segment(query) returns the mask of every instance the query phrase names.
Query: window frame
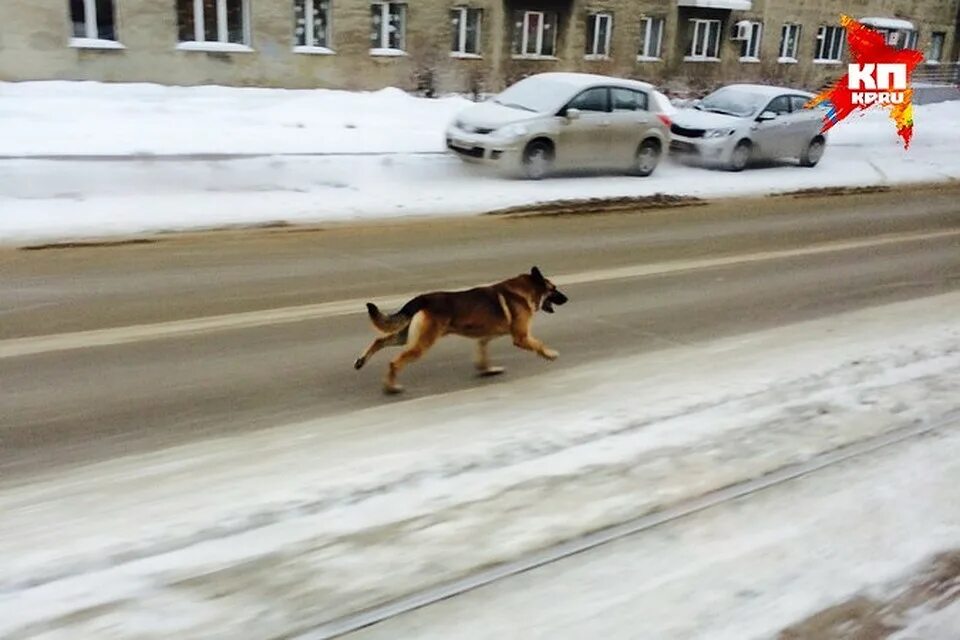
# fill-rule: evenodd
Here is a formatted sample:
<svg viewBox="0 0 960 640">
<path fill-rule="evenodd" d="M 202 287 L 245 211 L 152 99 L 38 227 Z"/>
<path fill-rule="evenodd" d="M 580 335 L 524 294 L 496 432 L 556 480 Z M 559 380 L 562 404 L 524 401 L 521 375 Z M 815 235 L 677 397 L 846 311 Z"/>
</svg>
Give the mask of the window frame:
<svg viewBox="0 0 960 640">
<path fill-rule="evenodd" d="M 407 3 L 393 0 L 374 0 L 370 3 L 371 11 L 374 6 L 380 7 L 380 17 L 378 46 L 371 46 L 370 51 L 371 55 L 380 56 L 406 56 Z M 388 30 L 391 7 L 397 7 L 399 11 L 401 26 L 399 40 L 399 47 L 391 47 Z"/>
<path fill-rule="evenodd" d="M 297 43 L 298 35 L 294 33 L 294 41 L 293 52 L 298 53 L 329 54 L 335 53 L 331 47 L 333 34 L 332 21 L 332 0 L 294 0 L 294 16 L 296 16 L 296 5 L 302 2 L 304 6 L 304 44 Z M 325 32 L 325 44 L 317 44 L 314 21 L 317 6 L 323 2 L 327 2 L 328 7 L 327 14 L 324 18 Z"/>
<path fill-rule="evenodd" d="M 930 45 L 924 55 L 924 62 L 928 65 L 937 65 L 941 64 L 946 42 L 946 32 L 937 31 L 931 33 Z M 935 43 L 937 44 L 936 57 L 927 54 L 932 54 Z"/>
<path fill-rule="evenodd" d="M 84 12 L 83 35 L 79 35 L 75 33 L 77 22 L 73 13 L 73 3 L 69 2 L 69 14 L 71 30 L 71 36 L 69 40 L 69 46 L 76 48 L 105 49 L 122 49 L 126 48 L 119 42 L 119 27 L 116 0 L 81 0 Z M 101 36 L 98 20 L 98 6 L 99 2 L 109 2 L 113 25 L 113 38 L 106 38 Z"/>
<path fill-rule="evenodd" d="M 610 46 L 613 26 L 613 14 L 610 12 L 590 12 L 587 14 L 586 27 L 586 43 L 589 47 L 585 53 L 585 59 L 590 60 L 608 60 L 611 56 Z M 602 51 L 598 49 L 600 37 L 600 30 L 599 26 L 601 21 L 606 22 L 606 27 L 605 36 L 602 43 L 603 47 Z M 591 21 L 593 25 L 593 34 L 590 33 Z"/>
<path fill-rule="evenodd" d="M 800 40 L 802 36 L 802 25 L 799 23 L 792 23 L 788 22 L 782 24 L 781 33 L 781 38 L 778 59 L 778 63 L 785 64 L 796 63 L 800 60 L 798 55 Z M 788 36 L 791 31 L 793 32 L 792 47 L 792 51 L 788 51 L 788 46 L 791 41 Z"/>
<path fill-rule="evenodd" d="M 750 28 L 750 36 L 748 40 L 741 40 L 741 54 L 738 61 L 745 62 L 760 62 L 760 55 L 763 31 L 763 25 L 760 21 L 749 20 Z"/>
<path fill-rule="evenodd" d="M 722 30 L 722 21 L 718 19 L 698 18 L 690 18 L 689 21 L 693 28 L 690 50 L 684 58 L 685 62 L 716 62 L 720 61 L 720 45 Z M 711 30 L 712 25 L 716 25 L 716 37 L 714 49 L 711 56 L 709 50 Z M 701 27 L 704 27 L 705 35 L 702 41 L 704 53 L 697 53 L 698 48 L 697 43 L 698 35 L 701 31 Z"/>
<path fill-rule="evenodd" d="M 455 13 L 459 14 L 457 39 L 457 49 L 451 51 L 451 56 L 463 58 L 482 58 L 483 8 L 461 5 L 455 6 L 450 9 L 451 14 Z M 476 39 L 476 51 L 466 51 L 467 37 L 467 33 L 469 25 L 469 17 L 472 13 L 477 17 L 476 30 L 477 34 Z"/>
<path fill-rule="evenodd" d="M 250 0 L 234 0 L 241 3 L 242 42 L 233 42 L 229 40 L 229 30 L 227 5 L 230 0 L 216 0 L 216 24 L 217 40 L 206 40 L 206 29 L 203 0 L 192 0 L 191 5 L 193 20 L 193 40 L 180 40 L 177 46 L 179 50 L 239 52 L 249 52 L 253 51 L 251 44 L 252 40 L 250 5 Z"/>
<path fill-rule="evenodd" d="M 663 49 L 663 33 L 666 19 L 662 16 L 644 16 L 641 20 L 642 50 L 637 53 L 637 60 L 642 61 L 661 61 Z M 654 31 L 654 24 L 658 27 L 656 30 L 656 41 L 657 47 L 653 56 L 650 52 L 650 46 L 651 35 Z"/>
<path fill-rule="evenodd" d="M 816 37 L 816 48 L 813 62 L 816 64 L 836 64 L 842 62 L 844 51 L 845 32 L 843 27 L 830 25 L 820 25 Z M 836 57 L 824 57 L 823 54 L 831 55 L 834 48 L 836 51 Z M 825 49 L 831 49 L 826 52 Z"/>
<path fill-rule="evenodd" d="M 557 32 L 559 25 L 559 15 L 556 11 L 517 9 L 513 14 L 522 13 L 519 53 L 512 52 L 511 57 L 515 59 L 527 59 L 556 60 Z M 529 19 L 531 15 L 539 15 L 539 26 L 536 36 L 536 53 L 527 53 L 529 43 Z M 543 54 L 544 35 L 547 30 L 544 25 L 552 21 L 553 28 L 549 35 L 551 42 L 552 54 Z M 511 33 L 511 49 L 515 41 Z M 516 24 L 513 20 L 513 28 L 516 28 Z"/>
</svg>

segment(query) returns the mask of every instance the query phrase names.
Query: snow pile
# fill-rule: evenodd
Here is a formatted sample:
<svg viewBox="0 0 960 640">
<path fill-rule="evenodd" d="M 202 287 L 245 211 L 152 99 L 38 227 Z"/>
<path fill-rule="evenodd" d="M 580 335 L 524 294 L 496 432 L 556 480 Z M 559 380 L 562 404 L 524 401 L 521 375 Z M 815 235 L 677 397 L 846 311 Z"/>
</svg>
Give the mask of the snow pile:
<svg viewBox="0 0 960 640">
<path fill-rule="evenodd" d="M 62 82 L 0 83 L 0 156 L 74 155 L 243 154 L 363 152 L 369 153 L 443 151 L 442 129 L 457 111 L 473 103 L 461 98 L 425 99 L 413 97 L 395 88 L 366 93 L 329 90 L 293 90 L 210 86 L 174 87 L 150 84 L 117 84 Z"/>
<path fill-rule="evenodd" d="M 938 420 L 960 407 L 960 294 L 951 294 L 722 341 L 593 365 L 504 386 L 492 386 L 296 425 L 104 463 L 1 491 L 0 606 L 17 614 L 0 620 L 0 635 L 15 638 L 26 629 L 48 631 L 48 637 L 194 637 L 283 634 L 518 554 L 812 457 L 818 453 L 903 426 Z"/>
<path fill-rule="evenodd" d="M 33 240 L 204 228 L 272 222 L 309 223 L 409 216 L 463 215 L 560 199 L 644 196 L 659 193 L 708 197 L 756 194 L 823 187 L 856 186 L 959 179 L 960 101 L 915 107 L 915 137 L 909 152 L 899 148 L 894 128 L 883 110 L 837 125 L 830 133 L 827 154 L 816 168 L 806 169 L 789 162 L 766 165 L 737 174 L 664 162 L 649 179 L 621 176 L 566 176 L 534 183 L 502 179 L 442 153 L 444 127 L 467 102 L 460 98 L 420 99 L 392 90 L 369 93 L 133 85 L 55 83 L 0 84 L 0 156 L 55 154 L 67 160 L 0 159 L 0 243 L 20 243 Z M 78 154 L 121 158 L 69 159 Z"/>
</svg>

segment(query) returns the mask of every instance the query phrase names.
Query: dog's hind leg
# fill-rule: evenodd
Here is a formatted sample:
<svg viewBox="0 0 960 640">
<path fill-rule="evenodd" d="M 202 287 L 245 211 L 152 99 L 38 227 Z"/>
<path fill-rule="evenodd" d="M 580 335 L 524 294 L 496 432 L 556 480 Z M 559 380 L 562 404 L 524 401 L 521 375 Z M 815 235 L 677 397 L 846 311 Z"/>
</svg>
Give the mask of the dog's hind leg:
<svg viewBox="0 0 960 640">
<path fill-rule="evenodd" d="M 406 349 L 391 361 L 384 384 L 384 392 L 391 394 L 398 393 L 404 390 L 397 382 L 397 376 L 403 367 L 419 359 L 436 341 L 443 333 L 443 328 L 428 315 L 420 311 L 412 320 Z"/>
<path fill-rule="evenodd" d="M 404 328 L 403 330 L 394 334 L 383 336 L 374 340 L 360 356 L 356 360 L 353 367 L 358 370 L 364 366 L 368 359 L 384 347 L 395 346 L 401 346 L 407 343 L 408 335 L 408 329 Z"/>
<path fill-rule="evenodd" d="M 478 339 L 474 363 L 478 371 L 480 376 L 491 376 L 500 374 L 505 371 L 504 367 L 495 366 L 491 366 L 489 361 L 488 346 L 490 338 Z"/>
</svg>

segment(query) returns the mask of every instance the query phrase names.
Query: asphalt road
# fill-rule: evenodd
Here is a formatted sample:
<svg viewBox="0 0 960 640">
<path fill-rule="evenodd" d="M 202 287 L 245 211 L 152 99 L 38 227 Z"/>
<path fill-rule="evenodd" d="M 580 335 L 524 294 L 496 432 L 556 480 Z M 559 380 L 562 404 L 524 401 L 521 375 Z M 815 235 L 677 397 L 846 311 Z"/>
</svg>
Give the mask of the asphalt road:
<svg viewBox="0 0 960 640">
<path fill-rule="evenodd" d="M 487 217 L 307 229 L 291 228 L 154 237 L 142 244 L 38 250 L 0 249 L 0 483 L 17 482 L 56 468 L 302 420 L 484 384 L 502 384 L 599 359 L 706 340 L 960 288 L 960 185 L 854 195 L 741 199 L 681 208 L 573 216 Z M 461 339 L 445 339 L 401 377 L 409 393 L 396 399 L 382 396 L 379 385 L 389 352 L 379 354 L 358 374 L 352 360 L 374 335 L 364 314 L 363 301 L 391 302 L 419 291 L 463 287 L 508 277 L 535 265 L 560 282 L 572 301 L 554 315 L 538 317 L 534 333 L 560 352 L 560 360 L 549 364 L 502 341 L 492 343 L 493 362 L 509 367 L 505 376 L 480 381 L 472 374 L 472 345 Z"/>
</svg>

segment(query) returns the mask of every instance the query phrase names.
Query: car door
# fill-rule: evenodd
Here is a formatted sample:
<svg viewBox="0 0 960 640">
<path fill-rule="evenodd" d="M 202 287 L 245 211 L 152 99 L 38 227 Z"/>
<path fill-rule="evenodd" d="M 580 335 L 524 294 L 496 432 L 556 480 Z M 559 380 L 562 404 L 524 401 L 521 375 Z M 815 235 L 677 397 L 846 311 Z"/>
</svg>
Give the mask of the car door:
<svg viewBox="0 0 960 640">
<path fill-rule="evenodd" d="M 611 87 L 611 124 L 609 132 L 609 153 L 612 166 L 621 167 L 632 165 L 639 145 L 654 123 L 655 116 L 649 110 L 649 95 L 641 90 L 619 87 Z"/>
<path fill-rule="evenodd" d="M 807 147 L 812 139 L 819 133 L 823 123 L 823 112 L 817 109 L 807 109 L 803 107 L 811 98 L 800 95 L 791 95 L 790 99 L 791 107 L 791 121 L 788 132 L 790 149 L 789 156 L 799 156 Z"/>
<path fill-rule="evenodd" d="M 772 112 L 776 116 L 769 120 L 757 120 L 753 126 L 754 157 L 760 157 L 769 159 L 781 157 L 787 153 L 788 146 L 784 140 L 784 136 L 790 124 L 789 117 L 791 112 L 790 103 L 788 94 L 774 97 L 760 113 Z"/>
<path fill-rule="evenodd" d="M 560 167 L 569 169 L 590 168 L 605 166 L 611 120 L 611 115 L 609 111 L 609 89 L 605 87 L 593 87 L 580 92 L 561 110 L 560 115 L 563 119 L 560 127 L 556 152 L 556 164 Z M 576 109 L 580 116 L 574 119 L 566 116 L 570 109 Z"/>
</svg>

